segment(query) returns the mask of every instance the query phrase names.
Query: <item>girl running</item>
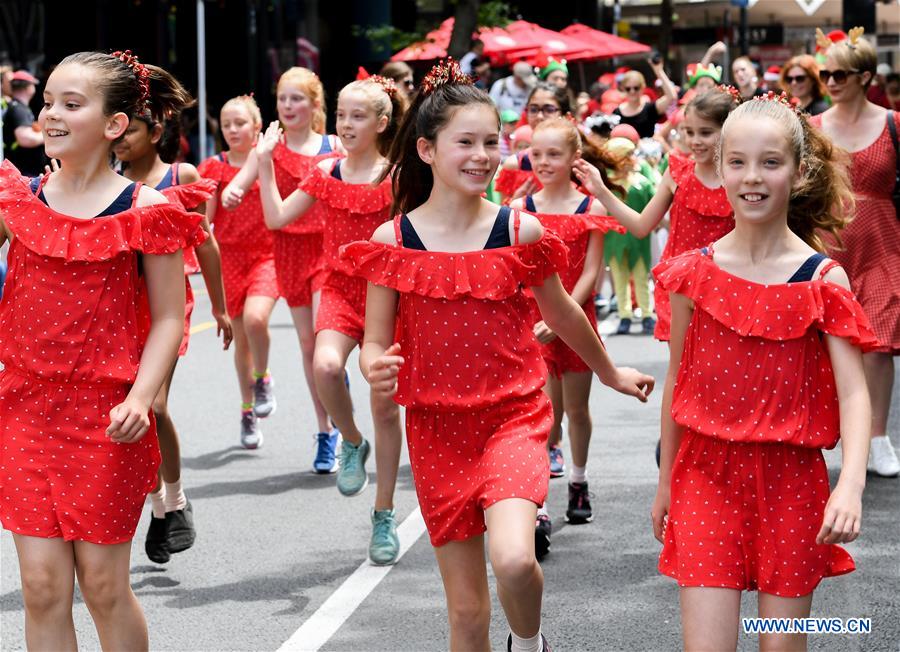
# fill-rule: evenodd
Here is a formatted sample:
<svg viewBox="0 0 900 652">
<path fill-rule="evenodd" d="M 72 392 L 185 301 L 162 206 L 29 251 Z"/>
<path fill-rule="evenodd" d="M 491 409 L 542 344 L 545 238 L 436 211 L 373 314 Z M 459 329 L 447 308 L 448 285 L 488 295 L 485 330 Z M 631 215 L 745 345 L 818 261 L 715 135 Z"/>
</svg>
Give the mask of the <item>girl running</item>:
<svg viewBox="0 0 900 652">
<path fill-rule="evenodd" d="M 714 156 L 722 125 L 736 103 L 733 89 L 720 88 L 699 95 L 690 102 L 685 111 L 684 133 L 694 158 L 670 157 L 669 165 L 653 198 L 640 214 L 632 209 L 604 185 L 598 172 L 584 160 L 575 163 L 575 174 L 588 191 L 599 199 L 613 216 L 638 238 L 644 238 L 654 230 L 669 211 L 670 233 L 660 260 L 665 260 L 718 239 L 734 227 L 733 212 L 716 170 Z M 654 287 L 654 301 L 658 320 L 653 334 L 661 341 L 669 341 L 669 313 L 667 292 Z"/>
<path fill-rule="evenodd" d="M 579 305 L 566 293 L 555 271 L 566 268 L 565 245 L 531 216 L 486 201 L 481 197 L 499 163 L 499 117 L 493 101 L 451 62 L 436 66 L 426 78 L 390 149 L 395 206 L 403 213 L 378 228 L 370 241 L 344 246 L 342 259 L 369 282 L 361 369 L 375 392 L 405 405 L 409 451 L 418 498 L 438 560 L 448 601 L 451 649 L 489 650 L 490 603 L 484 553 L 484 531 L 489 533 L 489 551 L 501 601 L 512 631 L 508 644 L 516 651 L 546 649 L 540 622 L 543 576 L 535 557 L 533 531 L 537 506 L 545 501 L 548 479 L 546 441 L 553 416 L 542 388 L 547 373 L 532 328 L 530 305 L 521 288 L 531 286 L 547 325 L 585 358 L 606 384 L 645 401 L 654 380 L 632 369 L 617 369 L 610 361 Z"/>
<path fill-rule="evenodd" d="M 256 379 L 265 377 L 269 359 L 270 337 L 268 325 L 278 295 L 273 249 L 273 239 L 263 220 L 258 184 L 255 180 L 234 209 L 225 208 L 220 198 L 228 184 L 233 180 L 250 156 L 262 124 L 259 108 L 252 96 L 241 96 L 228 100 L 220 110 L 220 127 L 229 150 L 206 160 L 199 166 L 200 175 L 215 182 L 217 191 L 207 204 L 207 215 L 211 217 L 220 249 L 227 312 L 232 320 L 235 346 L 234 358 L 241 398 L 240 442 L 245 448 L 254 449 L 262 445 L 263 437 L 254 409 Z"/>
<path fill-rule="evenodd" d="M 514 201 L 509 205 L 514 209 L 523 209 L 537 217 L 543 227 L 562 239 L 568 249 L 568 266 L 559 272 L 563 287 L 583 310 L 592 328 L 597 329 L 593 303 L 593 289 L 603 261 L 603 234 L 614 229 L 623 233 L 625 229 L 607 215 L 601 203 L 579 192 L 572 183 L 572 164 L 582 156 L 605 168 L 618 163 L 583 139 L 573 122 L 558 116 L 541 122 L 534 131 L 530 155 L 536 177 L 543 187 L 539 192 Z M 535 309 L 534 333 L 542 346 L 541 351 L 549 371 L 544 389 L 551 400 L 554 418 L 549 437 L 552 477 L 560 477 L 565 471 L 553 472 L 554 456 L 562 467 L 562 455 L 559 447 L 563 415 L 567 417 L 572 455 L 569 482 L 569 497 L 566 521 L 573 524 L 583 524 L 592 520 L 586 473 L 587 457 L 592 428 L 588 402 L 592 378 L 591 368 L 548 327 Z M 535 541 L 537 557 L 541 559 L 550 548 L 551 521 L 547 512 L 542 505 L 537 517 Z"/>
<path fill-rule="evenodd" d="M 181 108 L 183 100 L 174 79 L 158 67 L 141 65 L 130 53 L 83 52 L 64 58 L 47 80 L 40 120 L 48 156 L 61 161 L 61 169 L 32 180 L 30 186 L 7 161 L 0 169 L 0 239 L 10 242 L 10 267 L 0 311 L 0 360 L 3 364 L 0 381 L 0 511 L 3 527 L 12 531 L 18 555 L 26 617 L 26 643 L 29 649 L 75 650 L 78 646 L 71 611 L 76 577 L 104 649 L 148 650 L 147 625 L 129 582 L 131 543 L 147 493 L 156 486 L 160 457 L 151 407 L 173 366 L 182 336 L 185 306 L 182 249 L 205 241 L 200 215 L 169 205 L 162 193 L 119 176 L 109 167 L 110 147 L 123 136 L 131 120 L 149 107 L 157 121 Z"/>
<path fill-rule="evenodd" d="M 169 113 L 160 121 L 146 108 L 132 119 L 124 136 L 113 146 L 113 153 L 123 165 L 123 175 L 132 181 L 140 182 L 161 192 L 174 204 L 204 214 L 206 201 L 211 195 L 212 183 L 202 179 L 193 165 L 173 162 L 178 152 L 180 136 L 179 120 L 180 110 Z M 150 495 L 152 516 L 145 543 L 145 553 L 155 563 L 167 563 L 171 554 L 186 550 L 193 545 L 195 538 L 192 507 L 182 488 L 179 437 L 172 418 L 168 411 L 168 396 L 176 367 L 174 363 L 152 405 L 162 459 L 159 484 Z M 185 304 L 184 327 L 179 356 L 186 355 L 190 332 L 190 319 L 194 304 L 189 275 L 202 270 L 212 308 L 212 313 L 227 350 L 232 338 L 232 326 L 226 311 L 219 252 L 215 238 L 210 235 L 195 251 L 191 248 L 185 250 Z M 194 101 L 180 83 L 171 78 L 172 105 L 182 109 L 192 105 Z M 204 216 L 201 223 L 205 231 L 210 232 L 207 220 Z"/>
<path fill-rule="evenodd" d="M 855 565 L 847 552 L 834 544 L 853 541 L 859 534 L 871 415 L 861 355 L 878 343 L 841 267 L 823 255 L 822 233 L 835 237 L 848 220 L 844 210 L 853 200 L 837 150 L 785 98 L 772 95 L 743 103 L 724 122 L 718 157 L 723 184 L 735 212 L 736 228 L 713 244 L 661 262 L 654 270 L 660 287 L 671 294 L 672 320 L 669 367 L 663 399 L 660 480 L 652 511 L 653 533 L 664 544 L 658 568 L 679 581 L 685 649 L 736 649 L 742 590 L 758 590 L 759 617 L 803 618 L 809 615 L 814 590 L 823 578 L 853 571 Z M 761 649 L 805 649 L 805 634 L 761 634 Z M 834 492 L 829 496 L 829 477 L 821 451 L 841 440 L 842 468 Z"/>
<path fill-rule="evenodd" d="M 304 371 L 316 414 L 318 428 L 316 457 L 327 455 L 321 448 L 337 436 L 315 389 L 313 358 L 315 344 L 314 309 L 322 282 L 323 228 L 321 209 L 314 206 L 308 218 L 273 233 L 274 253 L 279 292 L 288 304 L 300 344 Z M 292 67 L 280 76 L 277 87 L 277 113 L 285 135 L 272 153 L 276 183 L 281 199 L 291 194 L 320 159 L 336 157 L 343 152 L 335 136 L 325 134 L 325 110 L 324 89 L 317 75 L 306 68 Z M 226 209 L 234 209 L 257 177 L 257 157 L 252 153 L 242 170 L 222 193 L 221 202 Z M 276 408 L 272 376 L 267 372 L 255 372 L 254 414 L 261 419 L 270 416 Z"/>
<path fill-rule="evenodd" d="M 267 226 L 276 230 L 309 218 L 311 207 L 319 203 L 324 222 L 325 279 L 316 320 L 316 339 L 314 366 L 316 386 L 323 404 L 342 435 L 337 487 L 344 496 L 361 494 L 369 482 L 365 466 L 371 447 L 355 423 L 350 393 L 345 382 L 345 368 L 350 352 L 364 340 L 366 280 L 351 276 L 353 270 L 337 257 L 341 245 L 371 237 L 376 228 L 389 218 L 392 198 L 390 180 L 383 179 L 387 153 L 407 103 L 394 82 L 377 76 L 347 84 L 338 97 L 337 130 L 348 157 L 320 161 L 296 190 L 281 201 L 275 184 L 272 154 L 283 134 L 277 123 L 272 123 L 257 145 L 262 203 Z M 393 509 L 393 496 L 402 442 L 399 411 L 391 399 L 373 393 L 371 408 L 375 427 L 378 486 L 373 517 L 373 535 L 368 555 L 375 564 L 392 564 L 400 554 Z M 335 432 L 328 441 L 320 445 L 314 468 L 321 474 L 335 471 Z"/>
</svg>

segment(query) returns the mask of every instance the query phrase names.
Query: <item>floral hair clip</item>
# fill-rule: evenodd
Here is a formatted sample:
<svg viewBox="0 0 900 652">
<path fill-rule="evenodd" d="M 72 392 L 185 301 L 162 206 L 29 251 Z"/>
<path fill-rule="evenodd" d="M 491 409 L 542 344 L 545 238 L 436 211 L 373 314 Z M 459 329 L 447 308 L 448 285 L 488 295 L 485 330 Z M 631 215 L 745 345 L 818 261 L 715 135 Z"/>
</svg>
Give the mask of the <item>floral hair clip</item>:
<svg viewBox="0 0 900 652">
<path fill-rule="evenodd" d="M 368 78 L 369 81 L 379 84 L 392 100 L 398 91 L 397 83 L 393 79 L 387 78 L 381 75 L 373 75 Z"/>
<path fill-rule="evenodd" d="M 729 85 L 725 84 L 721 84 L 716 86 L 717 90 L 730 95 L 736 103 L 740 104 L 743 100 L 740 91 L 736 87 Z"/>
<path fill-rule="evenodd" d="M 430 72 L 424 78 L 422 84 L 423 92 L 425 96 L 432 94 L 436 89 L 448 83 L 452 84 L 473 85 L 472 77 L 463 73 L 459 65 L 452 57 L 448 57 L 446 60 L 442 60 L 432 68 Z"/>
<path fill-rule="evenodd" d="M 790 109 L 799 116 L 802 116 L 803 114 L 799 107 L 799 102 L 794 98 L 790 98 L 786 93 L 782 92 L 777 93 L 771 90 L 763 95 L 753 98 L 754 101 L 777 102 L 785 106 Z"/>
<path fill-rule="evenodd" d="M 137 56 L 132 54 L 131 50 L 111 52 L 111 56 L 120 60 L 131 69 L 136 78 L 140 91 L 140 96 L 138 110 L 140 113 L 144 110 L 148 102 L 150 95 L 149 82 L 150 72 L 144 64 L 140 63 Z"/>
<path fill-rule="evenodd" d="M 620 116 L 616 114 L 611 114 L 595 113 L 585 119 L 584 124 L 588 129 L 601 129 L 605 126 L 607 126 L 611 129 L 620 124 L 621 120 Z"/>
</svg>

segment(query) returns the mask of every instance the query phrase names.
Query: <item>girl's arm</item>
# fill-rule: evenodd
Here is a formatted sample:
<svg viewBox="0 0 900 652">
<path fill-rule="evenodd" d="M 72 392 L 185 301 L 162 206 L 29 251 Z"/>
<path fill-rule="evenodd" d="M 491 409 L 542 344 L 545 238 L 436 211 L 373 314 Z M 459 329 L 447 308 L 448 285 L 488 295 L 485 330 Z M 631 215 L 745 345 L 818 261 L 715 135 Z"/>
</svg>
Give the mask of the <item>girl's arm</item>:
<svg viewBox="0 0 900 652">
<path fill-rule="evenodd" d="M 294 191 L 282 201 L 275 182 L 274 167 L 271 156 L 274 148 L 282 137 L 282 131 L 277 121 L 271 123 L 266 132 L 258 139 L 256 151 L 258 162 L 260 193 L 265 222 L 269 229 L 277 230 L 291 223 L 304 214 L 317 199 L 298 189 Z"/>
<path fill-rule="evenodd" d="M 674 196 L 675 184 L 667 168 L 654 196 L 641 213 L 636 212 L 604 185 L 599 171 L 595 166 L 580 158 L 574 165 L 574 172 L 580 183 L 605 206 L 609 213 L 637 238 L 643 238 L 650 234 L 663 218 L 670 207 Z"/>
<path fill-rule="evenodd" d="M 231 210 L 238 206 L 246 193 L 257 178 L 258 174 L 258 162 L 255 150 L 251 150 L 248 154 L 246 161 L 240 170 L 222 192 L 222 204 L 226 209 Z"/>
<path fill-rule="evenodd" d="M 667 109 L 673 102 L 677 101 L 677 94 L 674 85 L 665 72 L 662 62 L 655 64 L 651 62 L 651 66 L 660 82 L 664 95 L 656 100 L 656 109 L 659 115 L 664 115 Z"/>
<path fill-rule="evenodd" d="M 604 236 L 598 231 L 592 231 L 590 234 L 584 262 L 583 270 L 571 293 L 571 297 L 579 306 L 583 306 L 593 293 L 596 280 L 599 275 L 603 260 L 603 248 Z"/>
<path fill-rule="evenodd" d="M 817 543 L 841 543 L 853 541 L 858 537 L 860 530 L 862 506 L 862 496 L 866 480 L 866 471 L 871 431 L 871 406 L 864 373 L 861 351 L 844 338 L 825 334 L 825 339 L 833 369 L 839 404 L 842 463 L 838 482 L 826 505 L 822 527 L 816 538 Z M 825 275 L 826 280 L 850 289 L 849 281 L 843 269 L 835 268 Z"/>
<path fill-rule="evenodd" d="M 691 319 L 693 308 L 691 300 L 682 294 L 670 294 L 671 314 L 670 340 L 669 344 L 670 358 L 662 397 L 661 418 L 661 446 L 658 487 L 651 511 L 651 515 L 654 537 L 663 543 L 665 526 L 670 506 L 670 491 L 671 471 L 675 456 L 680 444 L 683 429 L 673 420 L 671 412 L 674 387 L 680 367 L 686 332 Z"/>
<path fill-rule="evenodd" d="M 227 313 L 223 280 L 222 275 L 220 251 L 216 240 L 210 228 L 208 218 L 204 216 L 200 226 L 210 235 L 204 242 L 195 248 L 198 260 L 211 303 L 212 313 L 217 325 L 217 336 L 221 335 L 223 339 L 223 350 L 227 350 L 233 338 L 232 323 Z"/>
</svg>

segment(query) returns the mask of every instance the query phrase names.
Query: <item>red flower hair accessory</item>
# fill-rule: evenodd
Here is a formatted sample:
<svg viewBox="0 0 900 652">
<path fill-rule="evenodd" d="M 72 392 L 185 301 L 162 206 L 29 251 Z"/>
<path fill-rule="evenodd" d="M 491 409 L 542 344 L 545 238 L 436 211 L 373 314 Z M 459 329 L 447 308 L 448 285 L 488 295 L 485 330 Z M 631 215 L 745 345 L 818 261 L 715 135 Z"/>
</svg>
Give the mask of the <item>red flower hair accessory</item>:
<svg viewBox="0 0 900 652">
<path fill-rule="evenodd" d="M 423 92 L 426 96 L 431 94 L 438 88 L 446 84 L 451 84 L 472 85 L 473 81 L 472 77 L 462 72 L 460 65 L 449 56 L 446 60 L 442 60 L 432 68 L 430 72 L 425 77 L 422 83 Z"/>
<path fill-rule="evenodd" d="M 721 85 L 716 86 L 717 90 L 729 94 L 737 104 L 740 104 L 743 100 L 739 90 L 734 86 L 723 84 L 719 84 Z"/>
<path fill-rule="evenodd" d="M 398 90 L 395 80 L 379 75 L 371 75 L 368 80 L 380 85 L 390 98 L 394 98 Z"/>
<path fill-rule="evenodd" d="M 130 68 L 135 76 L 140 90 L 140 96 L 138 110 L 140 113 L 146 108 L 150 95 L 149 82 L 150 72 L 144 64 L 140 63 L 137 56 L 132 54 L 130 49 L 125 51 L 116 51 L 111 53 L 112 56 L 120 60 Z"/>
<path fill-rule="evenodd" d="M 761 96 L 754 97 L 753 100 L 758 101 L 762 101 L 777 102 L 782 104 L 790 109 L 799 116 L 803 116 L 803 112 L 799 109 L 799 101 L 795 98 L 790 98 L 785 92 L 776 93 L 773 91 L 769 91 Z"/>
</svg>

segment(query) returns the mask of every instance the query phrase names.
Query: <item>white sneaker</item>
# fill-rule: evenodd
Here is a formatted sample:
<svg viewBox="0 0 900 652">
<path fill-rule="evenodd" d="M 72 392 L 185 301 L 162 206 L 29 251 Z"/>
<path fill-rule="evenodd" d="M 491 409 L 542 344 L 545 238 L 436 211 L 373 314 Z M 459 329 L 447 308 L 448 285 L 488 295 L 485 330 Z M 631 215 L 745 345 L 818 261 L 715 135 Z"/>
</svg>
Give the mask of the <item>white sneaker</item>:
<svg viewBox="0 0 900 652">
<path fill-rule="evenodd" d="M 263 434 L 259 427 L 257 418 L 253 412 L 249 410 L 242 413 L 240 438 L 241 444 L 245 449 L 256 449 L 262 446 L 263 440 Z"/>
<path fill-rule="evenodd" d="M 892 445 L 889 438 L 885 436 L 872 437 L 868 467 L 868 470 L 872 471 L 878 475 L 884 477 L 896 477 L 900 472 L 900 462 Z"/>
</svg>

